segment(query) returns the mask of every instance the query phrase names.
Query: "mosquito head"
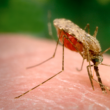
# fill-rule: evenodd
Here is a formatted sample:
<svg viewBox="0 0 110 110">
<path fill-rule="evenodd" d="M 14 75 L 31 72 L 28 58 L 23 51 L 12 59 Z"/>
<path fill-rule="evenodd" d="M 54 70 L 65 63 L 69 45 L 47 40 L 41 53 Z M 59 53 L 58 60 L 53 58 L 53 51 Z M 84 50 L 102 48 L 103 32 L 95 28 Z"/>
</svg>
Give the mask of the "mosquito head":
<svg viewBox="0 0 110 110">
<path fill-rule="evenodd" d="M 99 55 L 100 56 L 93 56 L 92 61 L 95 65 L 97 65 L 101 64 L 103 60 L 103 56 Z"/>
</svg>

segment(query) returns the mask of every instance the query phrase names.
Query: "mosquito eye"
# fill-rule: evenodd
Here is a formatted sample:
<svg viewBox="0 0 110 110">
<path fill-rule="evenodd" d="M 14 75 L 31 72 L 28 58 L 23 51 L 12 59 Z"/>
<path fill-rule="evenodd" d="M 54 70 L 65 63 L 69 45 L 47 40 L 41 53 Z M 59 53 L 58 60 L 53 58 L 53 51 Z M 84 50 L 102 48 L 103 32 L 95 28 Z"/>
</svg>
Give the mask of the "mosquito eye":
<svg viewBox="0 0 110 110">
<path fill-rule="evenodd" d="M 99 59 L 95 58 L 95 62 L 99 62 Z"/>
</svg>

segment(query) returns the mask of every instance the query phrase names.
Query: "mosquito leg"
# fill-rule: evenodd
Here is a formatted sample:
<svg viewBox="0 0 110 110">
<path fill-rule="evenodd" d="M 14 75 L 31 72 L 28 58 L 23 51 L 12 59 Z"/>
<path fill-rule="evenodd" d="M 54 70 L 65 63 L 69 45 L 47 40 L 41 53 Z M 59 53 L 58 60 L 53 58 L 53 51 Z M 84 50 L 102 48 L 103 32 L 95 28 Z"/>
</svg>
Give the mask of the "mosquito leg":
<svg viewBox="0 0 110 110">
<path fill-rule="evenodd" d="M 94 69 L 96 73 L 96 75 L 98 79 L 99 84 L 101 88 L 102 92 L 106 93 L 106 91 L 104 87 L 99 73 L 98 66 L 94 66 Z"/>
<path fill-rule="evenodd" d="M 83 55 L 78 49 L 71 41 L 67 36 L 64 36 L 72 45 L 80 54 L 83 58 Z M 81 71 L 83 66 L 84 60 L 84 58 L 82 64 L 82 65 L 80 70 L 78 71 Z M 65 33 L 64 30 L 63 32 Z"/>
<path fill-rule="evenodd" d="M 94 91 L 94 87 L 92 79 L 93 76 L 90 74 L 89 67 L 93 66 L 92 65 L 88 65 L 87 68 L 88 74 L 91 84 L 91 85 Z"/>
<path fill-rule="evenodd" d="M 86 59 L 83 58 L 82 64 L 80 69 L 76 68 L 77 71 L 81 71 L 83 67 L 84 61 Z"/>
<path fill-rule="evenodd" d="M 110 91 L 110 88 L 104 85 L 98 81 L 93 78 L 92 79 L 104 87 L 108 90 Z M 106 93 L 105 90 L 104 93 Z"/>
<path fill-rule="evenodd" d="M 63 38 L 63 42 L 62 55 L 62 70 L 56 74 L 44 81 L 38 85 L 27 91 L 20 95 L 16 97 L 15 96 L 15 100 L 17 98 L 19 98 L 24 95 L 38 87 L 45 83 L 59 74 L 64 71 L 64 36 Z"/>
<path fill-rule="evenodd" d="M 52 28 L 50 20 L 51 18 L 51 13 L 52 12 L 48 11 L 48 28 L 49 34 L 51 37 L 51 38 L 55 40 L 52 33 Z M 58 39 L 55 50 L 53 56 L 42 62 L 38 64 L 28 67 L 26 68 L 28 69 L 38 66 L 46 62 L 55 57 L 56 52 L 59 41 L 59 37 Z"/>
<path fill-rule="evenodd" d="M 87 69 L 89 77 L 93 90 L 94 90 L 93 81 L 92 83 L 91 75 L 92 77 L 91 65 L 90 60 L 89 49 L 87 47 L 87 59 L 89 63 L 89 66 L 87 66 Z M 89 68 L 90 66 L 90 70 Z"/>
<path fill-rule="evenodd" d="M 89 74 L 89 67 L 90 67 L 94 66 L 94 69 L 96 73 L 96 75 L 98 79 L 98 81 L 94 79 L 92 75 L 89 75 L 89 78 L 92 79 L 97 82 L 98 82 L 102 90 L 102 92 L 106 93 L 106 91 L 104 87 L 105 87 L 110 91 L 109 87 L 106 86 L 102 84 L 102 79 L 101 81 L 100 75 L 98 70 L 98 66 L 92 65 L 87 66 L 88 70 L 87 68 Z M 90 77 L 91 77 L 92 78 L 90 78 Z"/>
<path fill-rule="evenodd" d="M 59 37 L 58 39 L 55 50 L 52 56 L 53 57 L 51 57 L 40 63 L 32 66 L 26 68 L 28 69 L 38 66 L 46 62 L 55 57 L 56 52 L 58 45 L 59 41 Z"/>
<path fill-rule="evenodd" d="M 51 19 L 51 13 L 52 12 L 48 11 L 48 30 L 50 37 L 54 40 L 55 40 L 53 36 L 52 30 Z"/>
<path fill-rule="evenodd" d="M 98 27 L 95 28 L 97 29 L 95 29 L 93 37 L 96 37 L 98 31 Z"/>
<path fill-rule="evenodd" d="M 108 66 L 110 66 L 110 65 L 101 63 L 101 65 Z"/>
<path fill-rule="evenodd" d="M 103 52 L 100 54 L 102 55 L 108 51 L 109 49 L 110 51 L 110 47 Z"/>
<path fill-rule="evenodd" d="M 89 23 L 85 26 L 84 30 L 86 30 L 86 28 L 88 28 L 88 32 L 90 35 L 90 27 Z"/>
<path fill-rule="evenodd" d="M 72 45 L 80 54 L 83 58 L 83 55 L 77 48 L 71 41 L 67 36 L 64 36 Z M 81 69 L 80 70 L 78 69 L 76 70 L 80 71 L 81 71 L 84 63 L 84 58 L 81 66 Z"/>
</svg>

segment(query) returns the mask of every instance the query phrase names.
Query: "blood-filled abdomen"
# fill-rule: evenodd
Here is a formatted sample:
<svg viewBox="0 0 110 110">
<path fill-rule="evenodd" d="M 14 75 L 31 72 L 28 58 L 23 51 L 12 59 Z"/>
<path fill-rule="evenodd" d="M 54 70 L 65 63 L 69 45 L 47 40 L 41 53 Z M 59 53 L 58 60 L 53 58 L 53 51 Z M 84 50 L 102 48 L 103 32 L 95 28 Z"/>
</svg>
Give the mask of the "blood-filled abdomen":
<svg viewBox="0 0 110 110">
<path fill-rule="evenodd" d="M 61 43 L 63 43 L 63 36 L 65 36 L 69 38 L 69 40 L 64 37 L 64 45 L 65 47 L 73 51 L 76 51 L 77 52 L 78 49 L 81 52 L 83 51 L 83 44 L 81 42 L 78 42 L 78 40 L 74 36 L 70 35 L 67 32 L 65 32 L 59 29 L 58 29 L 58 36 L 59 36 L 59 39 Z M 73 45 L 70 43 L 70 41 L 73 43 Z M 76 46 L 74 47 L 74 46 Z M 75 48 L 75 47 L 77 47 Z M 76 49 L 77 48 L 77 50 Z M 69 41 L 70 40 L 70 41 Z M 74 45 L 74 46 L 73 46 Z"/>
</svg>

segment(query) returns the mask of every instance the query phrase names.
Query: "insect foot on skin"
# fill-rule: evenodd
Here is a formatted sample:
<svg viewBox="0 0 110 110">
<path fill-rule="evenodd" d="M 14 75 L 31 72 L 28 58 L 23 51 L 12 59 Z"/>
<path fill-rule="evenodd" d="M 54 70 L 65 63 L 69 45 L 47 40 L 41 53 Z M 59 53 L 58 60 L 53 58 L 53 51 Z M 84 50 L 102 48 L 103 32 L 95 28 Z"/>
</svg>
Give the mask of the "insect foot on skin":
<svg viewBox="0 0 110 110">
<path fill-rule="evenodd" d="M 60 41 L 62 44 L 62 70 L 57 73 L 51 77 L 44 81 L 38 85 L 29 90 L 22 94 L 14 98 L 18 98 L 26 94 L 36 88 L 40 86 L 45 83 L 59 74 L 64 71 L 64 47 L 65 47 L 73 51 L 77 52 L 81 55 L 83 59 L 82 64 L 80 69 L 76 69 L 79 71 L 81 71 L 84 63 L 85 58 L 89 64 L 87 67 L 87 70 L 91 85 L 94 91 L 94 89 L 93 80 L 99 83 L 100 87 L 102 91 L 102 92 L 106 93 L 106 89 L 110 90 L 107 86 L 103 85 L 98 69 L 98 65 L 101 64 L 101 65 L 110 66 L 102 63 L 103 59 L 103 54 L 110 49 L 110 48 L 107 49 L 103 52 L 101 52 L 101 47 L 97 39 L 96 38 L 97 33 L 98 29 L 98 27 L 97 26 L 93 36 L 90 35 L 90 32 L 89 25 L 88 23 L 84 30 L 80 28 L 80 27 L 69 20 L 63 19 L 55 19 L 53 22 L 53 23 L 56 28 L 58 36 L 58 40 L 57 41 L 55 50 L 52 56 L 44 61 L 38 64 L 27 68 L 27 69 L 35 67 L 40 65 L 48 61 L 54 57 L 56 53 L 57 47 Z M 92 74 L 91 67 L 94 67 L 98 81 L 94 79 Z M 86 32 L 85 31 L 86 28 L 88 28 L 88 33 Z M 49 28 L 51 27 L 51 23 L 49 23 Z M 52 33 L 51 31 L 50 33 Z M 52 37 L 52 34 L 51 35 Z"/>
</svg>

